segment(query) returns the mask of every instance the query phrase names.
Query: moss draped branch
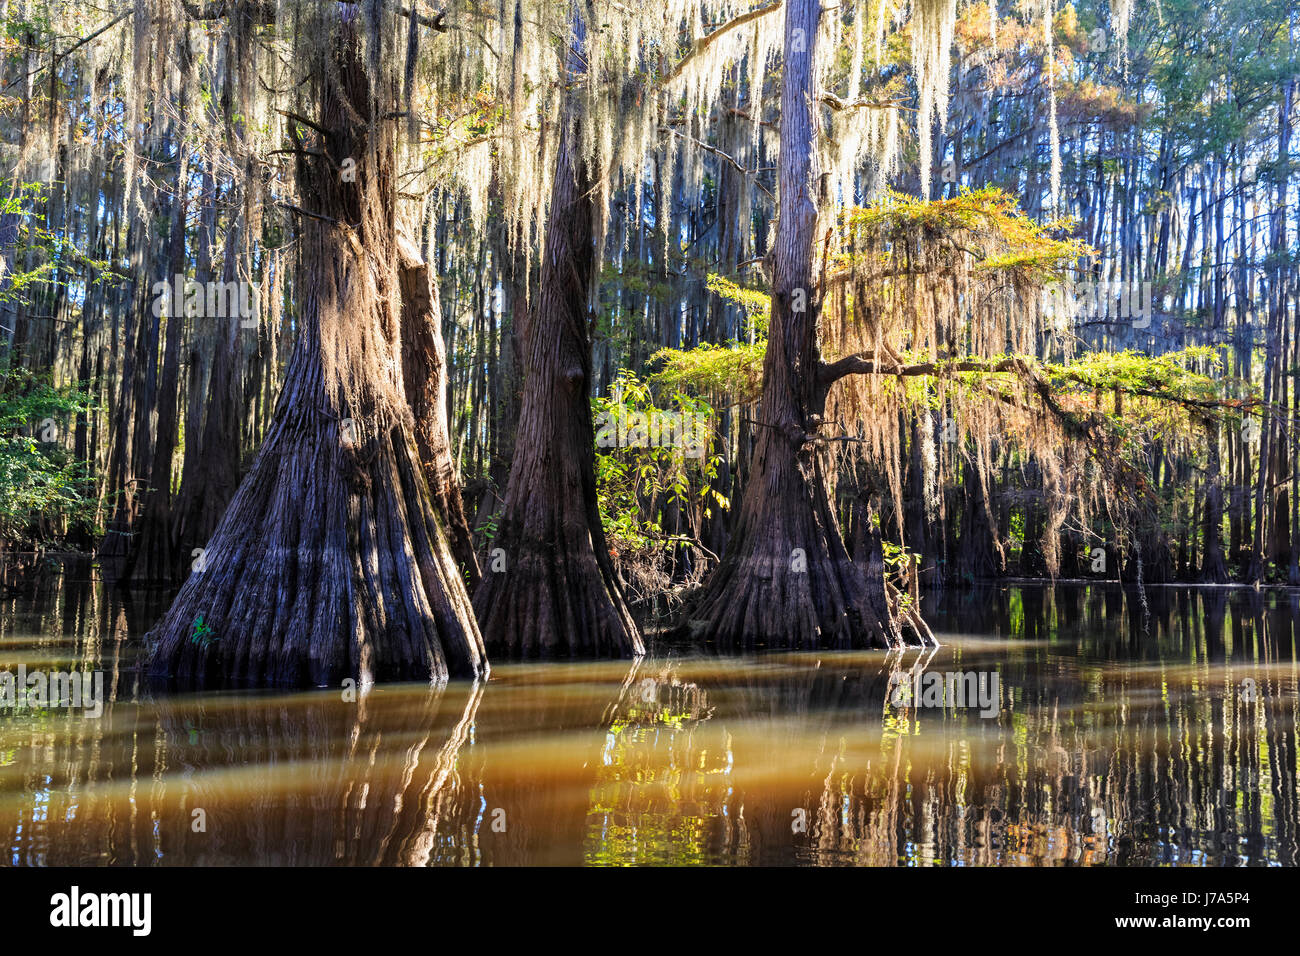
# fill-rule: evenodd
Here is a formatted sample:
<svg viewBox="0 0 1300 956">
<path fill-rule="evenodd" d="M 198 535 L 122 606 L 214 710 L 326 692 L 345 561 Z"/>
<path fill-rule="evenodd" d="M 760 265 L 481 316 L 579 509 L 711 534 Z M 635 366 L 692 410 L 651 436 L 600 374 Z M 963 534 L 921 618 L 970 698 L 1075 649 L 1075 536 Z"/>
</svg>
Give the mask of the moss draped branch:
<svg viewBox="0 0 1300 956">
<path fill-rule="evenodd" d="M 1042 370 L 1031 360 L 1021 357 L 1010 357 L 993 360 L 971 359 L 904 363 L 894 358 L 879 359 L 865 354 L 855 354 L 822 365 L 819 371 L 819 383 L 827 389 L 842 378 L 855 374 L 873 374 L 896 377 L 933 376 L 964 373 L 987 374 L 1017 374 L 1028 384 L 1045 396 L 1055 393 L 1052 383 L 1043 373 L 1048 371 L 1052 378 L 1069 381 L 1090 388 L 1100 387 L 1091 378 L 1066 366 Z M 1107 391 L 1118 391 L 1131 396 L 1145 397 L 1203 411 L 1225 411 L 1238 412 L 1262 406 L 1260 398 L 1200 398 L 1134 383 L 1107 383 Z"/>
<path fill-rule="evenodd" d="M 774 3 L 749 11 L 734 18 L 722 26 L 697 40 L 693 48 L 664 77 L 661 82 L 661 86 L 667 86 L 677 79 L 695 59 L 702 55 L 716 42 L 729 33 L 743 26 L 780 9 L 783 5 L 783 0 L 777 0 Z"/>
</svg>

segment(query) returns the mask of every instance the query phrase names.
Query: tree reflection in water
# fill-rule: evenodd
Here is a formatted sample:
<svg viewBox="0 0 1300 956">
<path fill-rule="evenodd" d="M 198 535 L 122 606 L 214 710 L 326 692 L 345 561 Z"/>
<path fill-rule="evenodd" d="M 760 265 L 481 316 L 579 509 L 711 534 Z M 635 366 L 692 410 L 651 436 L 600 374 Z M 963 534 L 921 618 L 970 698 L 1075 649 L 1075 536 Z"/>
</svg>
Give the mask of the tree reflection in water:
<svg viewBox="0 0 1300 956">
<path fill-rule="evenodd" d="M 1150 589 L 1146 606 L 1116 588 L 1030 587 L 949 593 L 926 609 L 945 645 L 936 651 L 774 654 L 736 658 L 664 650 L 641 662 L 499 665 L 488 684 L 382 685 L 353 703 L 336 689 L 289 693 L 232 691 L 184 696 L 147 688 L 138 677 L 139 638 L 164 596 L 139 594 L 127 601 L 66 575 L 33 592 L 0 602 L 0 668 L 103 668 L 110 700 L 100 720 L 57 708 L 0 712 L 0 823 L 10 863 L 460 865 L 574 864 L 1033 865 L 1107 863 L 1297 864 L 1297 595 L 1209 589 Z M 999 712 L 985 720 L 976 709 L 891 700 L 890 683 L 919 673 L 997 672 Z"/>
</svg>

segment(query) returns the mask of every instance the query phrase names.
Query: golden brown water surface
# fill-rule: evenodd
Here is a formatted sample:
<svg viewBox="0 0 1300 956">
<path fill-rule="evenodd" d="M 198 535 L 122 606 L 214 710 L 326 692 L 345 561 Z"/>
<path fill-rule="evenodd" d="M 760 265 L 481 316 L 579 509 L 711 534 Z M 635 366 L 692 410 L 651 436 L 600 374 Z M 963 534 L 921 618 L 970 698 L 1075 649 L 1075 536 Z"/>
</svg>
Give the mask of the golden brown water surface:
<svg viewBox="0 0 1300 956">
<path fill-rule="evenodd" d="M 354 703 L 337 690 L 176 693 L 149 687 L 138 671 L 142 635 L 162 608 L 163 596 L 116 597 L 101 587 L 60 575 L 36 590 L 0 602 L 0 669 L 102 669 L 109 701 L 99 719 L 60 707 L 0 709 L 0 837 L 12 864 L 795 864 L 802 865 L 1297 864 L 1297 595 L 1214 590 L 1150 590 L 1148 613 L 1117 589 L 1056 586 L 948 592 L 925 609 L 945 645 L 935 653 L 834 652 L 721 657 L 664 648 L 640 662 L 498 664 L 486 684 L 380 685 Z M 992 718 L 964 706 L 920 707 L 890 695 L 890 673 L 898 671 L 997 673 L 999 694 Z"/>
</svg>

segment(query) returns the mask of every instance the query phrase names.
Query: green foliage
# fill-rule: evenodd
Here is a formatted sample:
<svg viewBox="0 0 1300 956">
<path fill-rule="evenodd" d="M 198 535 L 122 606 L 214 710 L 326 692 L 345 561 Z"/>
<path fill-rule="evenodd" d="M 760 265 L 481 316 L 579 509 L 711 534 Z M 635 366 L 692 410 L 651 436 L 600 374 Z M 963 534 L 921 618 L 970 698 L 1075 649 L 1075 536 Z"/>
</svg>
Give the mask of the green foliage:
<svg viewBox="0 0 1300 956">
<path fill-rule="evenodd" d="M 205 623 L 203 615 L 199 613 L 193 623 L 192 628 L 191 643 L 201 646 L 205 651 L 216 639 L 210 626 Z"/>
<path fill-rule="evenodd" d="M 1152 356 L 1132 351 L 1089 353 L 1067 364 L 1050 364 L 1045 366 L 1050 382 L 1060 387 L 1080 386 L 1101 391 L 1116 391 L 1179 403 L 1215 405 L 1231 409 L 1239 402 L 1225 393 L 1237 383 L 1222 378 L 1221 359 L 1215 348 L 1202 345 Z"/>
<path fill-rule="evenodd" d="M 1077 260 L 1094 252 L 1080 240 L 1055 238 L 1053 234 L 1072 227 L 1074 221 L 1066 219 L 1040 224 L 1021 213 L 1016 198 L 994 186 L 974 190 L 964 188 L 956 198 L 926 201 L 895 191 L 868 207 L 847 210 L 843 221 L 846 229 L 869 231 L 885 238 L 920 231 L 978 255 L 974 269 L 1000 271 L 1027 283 L 1044 284 L 1059 281 Z M 751 343 L 703 344 L 690 350 L 662 349 L 651 358 L 661 366 L 650 378 L 657 385 L 726 397 L 737 403 L 755 401 L 760 393 L 771 297 L 762 291 L 745 288 L 712 273 L 706 279 L 709 290 L 744 309 L 753 334 Z M 848 253 L 833 257 L 843 266 L 854 260 Z"/>
<path fill-rule="evenodd" d="M 771 297 L 768 293 L 743 287 L 721 276 L 710 273 L 706 279 L 707 288 L 721 298 L 739 306 L 744 310 L 749 326 L 750 337 L 766 338 L 769 327 L 771 307 Z"/>
<path fill-rule="evenodd" d="M 613 383 L 612 396 L 592 398 L 592 413 L 598 427 L 595 466 L 598 502 L 603 526 L 613 550 L 663 549 L 669 546 L 670 536 L 663 530 L 663 508 L 674 503 L 684 511 L 699 510 L 706 518 L 711 516 L 715 507 L 726 509 L 730 502 L 713 487 L 722 458 L 712 452 L 714 409 L 706 402 L 677 391 L 671 393 L 668 407 L 657 406 L 650 384 L 623 369 Z M 687 452 L 697 450 L 681 445 L 600 447 L 601 434 L 613 435 L 612 423 L 636 415 L 661 417 L 666 413 L 700 424 L 702 442 L 698 447 L 699 457 L 691 457 Z"/>
<path fill-rule="evenodd" d="M 85 468 L 57 443 L 41 439 L 56 437 L 78 413 L 91 410 L 89 395 L 75 388 L 58 389 L 25 368 L 11 368 L 0 379 L 0 538 L 20 537 L 36 516 L 66 521 L 88 521 L 93 516 L 95 501 L 89 494 Z"/>
<path fill-rule="evenodd" d="M 920 565 L 922 558 L 920 554 L 910 551 L 906 546 L 900 545 L 882 537 L 881 546 L 883 561 L 887 576 L 898 578 L 904 577 L 906 572 L 910 572 L 912 565 Z M 912 606 L 912 595 L 904 588 L 900 588 L 898 595 L 899 607 L 905 609 Z"/>
<path fill-rule="evenodd" d="M 47 198 L 48 184 L 10 180 L 0 175 L 0 216 L 17 216 L 18 223 L 9 255 L 12 264 L 27 262 L 30 257 L 38 261 L 30 268 L 21 270 L 0 260 L 0 303 L 29 303 L 30 290 L 39 283 L 55 281 L 57 270 L 68 268 L 73 262 L 90 266 L 95 276 L 93 282 L 115 281 L 124 278 L 111 268 L 111 261 L 90 259 L 81 253 L 66 236 L 53 232 L 47 228 L 44 210 Z"/>
<path fill-rule="evenodd" d="M 702 344 L 696 348 L 683 350 L 663 348 L 650 357 L 652 362 L 661 363 L 660 369 L 649 376 L 654 385 L 677 390 L 689 390 L 713 396 L 727 396 L 734 402 L 741 403 L 756 400 L 761 389 L 762 368 L 766 351 L 766 338 L 753 343 L 731 343 L 727 345 Z"/>
<path fill-rule="evenodd" d="M 746 317 L 748 342 L 732 341 L 725 345 L 705 343 L 691 349 L 662 348 L 651 356 L 651 362 L 660 368 L 649 376 L 654 386 L 728 399 L 733 402 L 742 403 L 756 400 L 761 390 L 762 374 L 771 309 L 769 293 L 743 287 L 721 276 L 709 274 L 706 279 L 708 289 L 721 298 L 742 308 Z"/>
<path fill-rule="evenodd" d="M 979 236 L 981 248 L 969 250 L 977 253 L 976 269 L 1016 273 L 1026 280 L 1044 283 L 1060 280 L 1068 268 L 1080 258 L 1095 254 L 1082 240 L 1053 238 L 1053 234 L 1073 228 L 1074 221 L 1068 218 L 1040 224 L 1021 212 L 1017 198 L 996 187 L 989 186 L 978 189 L 962 188 L 957 197 L 929 201 L 891 190 L 884 199 L 865 208 L 852 209 L 845 213 L 846 223 L 886 235 L 924 230 L 926 234 L 958 244 L 968 235 Z"/>
</svg>

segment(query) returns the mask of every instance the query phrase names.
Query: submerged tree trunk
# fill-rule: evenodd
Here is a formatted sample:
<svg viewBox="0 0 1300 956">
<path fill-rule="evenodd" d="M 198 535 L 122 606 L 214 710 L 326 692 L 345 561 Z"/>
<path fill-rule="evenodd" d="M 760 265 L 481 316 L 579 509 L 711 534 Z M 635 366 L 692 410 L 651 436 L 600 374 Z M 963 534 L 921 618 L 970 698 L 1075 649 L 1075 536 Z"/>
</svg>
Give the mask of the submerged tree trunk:
<svg viewBox="0 0 1300 956">
<path fill-rule="evenodd" d="M 588 306 L 595 271 L 593 175 L 581 145 L 579 100 L 571 93 L 563 121 L 538 293 L 525 331 L 523 352 L 524 384 L 515 451 L 499 526 L 474 603 L 488 652 L 516 656 L 628 657 L 643 654 L 643 644 L 628 609 L 605 540 L 598 509 L 594 473 L 594 434 L 590 403 L 592 372 Z M 569 70 L 579 72 L 585 25 L 576 13 Z"/>
<path fill-rule="evenodd" d="M 694 635 L 723 647 L 839 648 L 893 646 L 901 641 L 900 629 L 889 607 L 882 567 L 856 565 L 846 551 L 827 492 L 825 444 L 815 435 L 822 423 L 828 386 L 817 340 L 819 304 L 814 294 L 813 261 L 817 234 L 820 173 L 816 141 L 815 62 L 820 0 L 786 0 L 779 170 L 780 211 L 773 254 L 772 308 L 756 442 L 737 525 L 722 563 L 710 578 L 689 628 Z"/>
<path fill-rule="evenodd" d="M 275 415 L 260 451 L 187 583 L 152 633 L 151 673 L 189 683 L 336 684 L 341 680 L 445 679 L 449 675 L 475 676 L 487 672 L 482 643 L 452 550 L 446 517 L 438 511 L 423 470 L 402 374 L 401 260 L 395 220 L 395 124 L 379 117 L 396 103 L 396 83 L 381 85 L 374 98 L 352 22 L 345 22 L 321 81 L 322 150 L 299 153 L 299 181 L 306 208 L 302 231 L 303 305 L 301 328 Z M 346 158 L 355 160 L 355 175 L 339 174 Z"/>
</svg>

